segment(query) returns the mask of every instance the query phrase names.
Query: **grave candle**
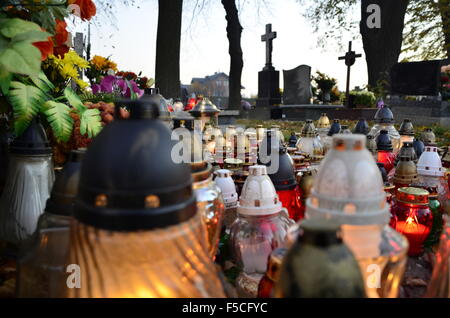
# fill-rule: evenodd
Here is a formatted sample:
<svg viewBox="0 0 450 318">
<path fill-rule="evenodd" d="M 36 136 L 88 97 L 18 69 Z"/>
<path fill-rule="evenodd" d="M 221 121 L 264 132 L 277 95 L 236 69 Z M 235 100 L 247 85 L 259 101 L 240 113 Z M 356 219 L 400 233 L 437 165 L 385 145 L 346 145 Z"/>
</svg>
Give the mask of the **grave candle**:
<svg viewBox="0 0 450 318">
<path fill-rule="evenodd" d="M 319 155 L 323 155 L 323 145 L 318 137 L 312 120 L 308 119 L 302 129 L 301 136 L 296 145 L 298 150 L 299 151 L 309 156 Z"/>
<path fill-rule="evenodd" d="M 34 233 L 37 227 L 39 217 L 43 212 L 54 181 L 54 172 L 50 145 L 48 141 L 43 127 L 35 118 L 22 135 L 14 140 L 10 145 L 8 173 L 5 184 L 4 190 L 0 199 L 0 239 L 12 244 L 13 250 Z"/>
<path fill-rule="evenodd" d="M 421 133 L 420 137 L 423 142 L 425 145 L 426 146 L 435 146 L 436 144 L 436 137 L 432 129 L 431 128 L 427 128 Z"/>
<path fill-rule="evenodd" d="M 415 133 L 413 125 L 410 119 L 404 119 L 401 125 L 399 130 L 400 136 L 400 140 L 401 144 L 404 144 L 406 142 L 410 142 L 412 143 L 414 139 Z"/>
<path fill-rule="evenodd" d="M 195 118 L 201 120 L 201 130 L 203 131 L 205 127 L 206 123 L 210 123 L 214 127 L 218 127 L 218 116 L 220 111 L 207 97 L 203 97 L 195 106 L 190 112 Z"/>
<path fill-rule="evenodd" d="M 433 224 L 433 216 L 428 205 L 429 204 L 428 200 L 429 192 L 423 189 L 410 187 L 406 187 L 398 189 L 394 205 L 393 204 L 392 211 L 391 226 L 397 231 L 407 237 L 409 242 L 409 248 L 408 255 L 413 256 L 417 256 L 423 254 L 423 244 L 429 235 Z"/>
<path fill-rule="evenodd" d="M 383 108 L 379 108 L 374 118 L 376 123 L 372 128 L 369 133 L 369 135 L 372 135 L 376 140 L 381 131 L 385 130 L 388 134 L 391 141 L 394 153 L 397 153 L 400 149 L 401 145 L 401 138 L 399 133 L 394 126 L 394 117 L 392 111 L 386 106 L 381 107 Z"/>
<path fill-rule="evenodd" d="M 307 201 L 306 218 L 318 219 L 324 222 L 333 221 L 341 225 L 343 240 L 350 248 L 358 262 L 363 276 L 367 297 L 397 297 L 401 280 L 405 269 L 408 244 L 407 239 L 388 226 L 390 215 L 385 193 L 383 189 L 383 182 L 379 169 L 365 146 L 366 137 L 360 134 L 350 135 L 338 135 L 333 136 L 332 149 L 328 152 L 323 160 L 316 176 L 310 197 Z M 371 275 L 374 263 L 383 275 L 375 276 Z"/>
<path fill-rule="evenodd" d="M 250 173 L 244 185 L 240 198 L 240 203 L 237 210 L 238 214 L 237 220 L 232 224 L 230 237 L 234 261 L 243 272 L 250 275 L 254 274 L 263 275 L 266 271 L 269 254 L 277 247 L 282 247 L 285 241 L 289 226 L 293 223 L 287 216 L 283 209 L 273 184 L 267 174 L 266 166 L 257 165 L 250 167 Z"/>
<path fill-rule="evenodd" d="M 215 267 L 208 253 L 207 232 L 197 207 L 195 194 L 192 188 L 192 180 L 189 164 L 173 162 L 171 155 L 175 142 L 171 140 L 170 130 L 158 119 L 158 105 L 155 101 L 139 100 L 117 101 L 118 106 L 126 105 L 130 112 L 129 120 L 117 120 L 103 129 L 90 146 L 83 160 L 80 177 L 80 184 L 75 202 L 74 215 L 76 219 L 70 226 L 71 237 L 67 264 L 78 264 L 81 281 L 80 289 L 64 287 L 64 296 L 75 297 L 224 297 L 224 292 Z"/>
<path fill-rule="evenodd" d="M 381 130 L 376 140 L 377 144 L 378 158 L 377 162 L 379 162 L 383 163 L 386 170 L 388 174 L 394 168 L 395 160 L 395 154 L 393 153 L 393 149 L 390 137 L 389 138 L 388 131 L 386 130 Z"/>
</svg>

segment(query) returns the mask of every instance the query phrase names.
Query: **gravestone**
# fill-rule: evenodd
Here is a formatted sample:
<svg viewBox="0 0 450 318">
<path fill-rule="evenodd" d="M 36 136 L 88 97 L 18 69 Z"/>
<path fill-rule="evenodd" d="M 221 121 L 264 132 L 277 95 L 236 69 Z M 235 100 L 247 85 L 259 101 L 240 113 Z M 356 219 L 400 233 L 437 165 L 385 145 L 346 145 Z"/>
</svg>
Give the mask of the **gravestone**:
<svg viewBox="0 0 450 318">
<path fill-rule="evenodd" d="M 391 95 L 409 95 L 416 96 L 420 95 L 427 96 L 438 96 L 440 89 L 440 81 L 442 60 L 435 60 L 433 61 L 410 62 L 406 63 L 398 63 L 392 67 L 390 74 L 391 88 Z"/>
<path fill-rule="evenodd" d="M 311 84 L 311 67 L 306 65 L 301 65 L 291 70 L 283 70 L 284 80 L 283 105 L 302 105 L 311 104 L 312 93 Z"/>
<path fill-rule="evenodd" d="M 266 62 L 265 66 L 262 71 L 258 72 L 258 98 L 256 103 L 257 107 L 266 107 L 275 105 L 279 105 L 281 102 L 281 96 L 279 90 L 279 71 L 276 71 L 272 64 L 272 51 L 273 49 L 272 42 L 277 36 L 276 32 L 272 32 L 272 28 L 271 24 L 266 24 L 266 33 L 262 35 L 261 40 L 266 43 Z"/>
</svg>

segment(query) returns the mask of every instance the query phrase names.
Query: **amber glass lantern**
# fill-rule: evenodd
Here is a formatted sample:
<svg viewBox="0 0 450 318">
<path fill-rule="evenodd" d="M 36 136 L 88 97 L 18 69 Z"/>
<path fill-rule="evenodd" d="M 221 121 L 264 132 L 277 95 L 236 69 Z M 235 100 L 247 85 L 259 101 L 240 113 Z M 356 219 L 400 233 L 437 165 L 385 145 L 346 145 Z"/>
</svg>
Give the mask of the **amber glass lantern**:
<svg viewBox="0 0 450 318">
<path fill-rule="evenodd" d="M 129 120 L 117 120 L 103 129 L 90 146 L 83 160 L 80 177 L 80 182 L 74 212 L 75 220 L 70 227 L 71 235 L 68 264 L 79 265 L 80 288 L 64 287 L 68 297 L 100 297 L 104 298 L 129 297 L 157 298 L 172 297 L 224 297 L 224 292 L 215 267 L 208 253 L 207 232 L 202 220 L 202 215 L 197 211 L 196 196 L 192 188 L 191 170 L 188 164 L 173 162 L 171 155 L 175 143 L 171 139 L 171 132 L 158 118 L 158 103 L 141 100 L 119 101 L 115 105 L 124 105 L 131 111 Z"/>
<path fill-rule="evenodd" d="M 382 130 L 379 134 L 376 140 L 377 144 L 378 158 L 377 162 L 382 162 L 388 174 L 394 168 L 396 155 L 393 153 L 393 149 L 390 137 L 389 136 L 388 131 L 384 130 Z"/>
<path fill-rule="evenodd" d="M 394 117 L 392 111 L 386 106 L 378 109 L 377 113 L 375 115 L 375 120 L 376 124 L 372 128 L 369 133 L 369 135 L 372 135 L 376 140 L 381 131 L 387 131 L 387 132 L 392 143 L 393 151 L 396 154 L 400 149 L 401 145 L 401 138 L 399 133 L 394 126 Z"/>
<path fill-rule="evenodd" d="M 393 179 L 393 183 L 397 188 L 407 187 L 412 184 L 418 181 L 417 169 L 416 166 L 409 156 L 402 156 L 399 161 L 396 167 L 395 172 Z"/>
<path fill-rule="evenodd" d="M 406 142 L 410 142 L 412 143 L 414 139 L 415 133 L 413 125 L 410 119 L 404 119 L 401 125 L 399 130 L 400 136 L 400 141 L 403 145 Z"/>
<path fill-rule="evenodd" d="M 52 295 L 58 295 L 60 282 L 66 280 L 66 274 L 65 265 L 69 244 L 69 226 L 72 219 L 74 203 L 75 198 L 78 190 L 80 169 L 85 150 L 73 150 L 70 154 L 69 158 L 62 170 L 57 176 L 52 189 L 50 198 L 48 199 L 44 213 L 39 217 L 38 228 L 33 237 L 27 244 L 23 246 L 21 256 L 18 261 L 17 292 L 17 297 L 42 297 L 46 298 Z"/>
<path fill-rule="evenodd" d="M 429 192 L 423 189 L 410 187 L 406 187 L 398 189 L 395 202 L 392 208 L 392 214 L 391 225 L 394 229 L 408 238 L 409 244 L 409 248 L 408 255 L 413 256 L 418 256 L 423 253 L 424 243 L 431 231 L 433 223 L 433 216 L 429 206 L 428 195 L 429 197 Z"/>
<path fill-rule="evenodd" d="M 365 136 L 358 134 L 353 135 L 333 135 L 333 147 L 327 154 L 322 162 L 315 179 L 311 195 L 307 201 L 306 218 L 317 218 L 325 222 L 329 220 L 336 222 L 341 225 L 344 242 L 348 245 L 358 261 L 364 280 L 367 296 L 372 298 L 379 297 L 397 297 L 401 280 L 404 272 L 408 247 L 408 242 L 404 237 L 389 227 L 390 213 L 383 187 L 383 181 L 378 167 L 365 146 Z M 376 270 L 379 275 L 370 275 Z"/>
<path fill-rule="evenodd" d="M 14 254 L 18 246 L 32 235 L 36 231 L 39 217 L 44 211 L 46 202 L 49 197 L 54 180 L 54 173 L 51 148 L 46 135 L 44 129 L 37 119 L 34 119 L 21 136 L 17 138 L 10 144 L 9 153 L 8 173 L 6 179 L 3 193 L 0 198 L 0 239 L 8 243 L 12 248 L 11 252 Z"/>
<path fill-rule="evenodd" d="M 329 119 L 326 113 L 322 113 L 320 118 L 318 119 L 317 126 L 317 131 L 322 141 L 324 141 L 326 137 L 331 126 L 330 120 Z"/>
</svg>

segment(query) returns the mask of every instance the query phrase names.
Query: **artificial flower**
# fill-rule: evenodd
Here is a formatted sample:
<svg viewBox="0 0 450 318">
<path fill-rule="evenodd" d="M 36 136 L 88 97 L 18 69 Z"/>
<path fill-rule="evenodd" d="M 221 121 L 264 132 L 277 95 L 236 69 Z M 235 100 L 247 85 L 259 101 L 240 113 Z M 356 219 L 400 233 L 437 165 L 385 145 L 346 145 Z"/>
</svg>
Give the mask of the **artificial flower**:
<svg viewBox="0 0 450 318">
<path fill-rule="evenodd" d="M 105 58 L 101 56 L 95 55 L 90 61 L 93 66 L 97 69 L 101 71 L 107 71 L 112 70 L 117 71 L 117 64 L 107 58 Z"/>
<path fill-rule="evenodd" d="M 41 53 L 41 59 L 42 61 L 46 60 L 49 55 L 54 54 L 54 47 L 53 42 L 51 36 L 50 38 L 49 36 L 47 41 L 34 42 L 33 45 L 39 49 Z"/>
<path fill-rule="evenodd" d="M 74 7 L 72 13 L 79 16 L 82 20 L 89 20 L 94 16 L 96 15 L 96 8 L 95 3 L 91 0 L 69 0 L 68 3 L 70 5 L 75 5 L 79 7 L 76 10 Z"/>
<path fill-rule="evenodd" d="M 60 46 L 54 47 L 53 51 L 54 51 L 53 55 L 60 57 L 60 58 L 64 58 L 67 53 L 69 52 L 70 48 L 66 45 L 62 45 Z"/>
<path fill-rule="evenodd" d="M 57 46 L 61 45 L 66 44 L 66 43 L 68 39 L 68 31 L 66 30 L 67 26 L 67 24 L 64 20 L 60 20 L 56 19 L 55 34 L 54 38 Z"/>
</svg>

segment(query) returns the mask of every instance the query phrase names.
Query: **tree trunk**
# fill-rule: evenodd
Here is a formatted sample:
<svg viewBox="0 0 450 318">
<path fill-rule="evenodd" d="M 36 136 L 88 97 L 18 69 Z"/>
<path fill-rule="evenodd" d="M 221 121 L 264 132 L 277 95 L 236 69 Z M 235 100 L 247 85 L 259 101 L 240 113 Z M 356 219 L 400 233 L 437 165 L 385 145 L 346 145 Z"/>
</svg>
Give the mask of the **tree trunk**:
<svg viewBox="0 0 450 318">
<path fill-rule="evenodd" d="M 376 87 L 378 80 L 385 79 L 388 75 L 392 66 L 397 63 L 401 51 L 405 16 L 409 0 L 361 0 L 361 13 L 360 32 L 362 36 L 368 71 L 368 83 L 371 88 Z M 367 19 L 372 14 L 367 12 L 367 7 L 371 4 L 376 4 L 380 6 L 381 10 L 381 28 L 374 28 L 370 29 L 367 24 Z"/>
<path fill-rule="evenodd" d="M 443 31 L 445 39 L 445 50 L 447 53 L 447 58 L 450 59 L 450 0 L 439 0 L 438 4 L 442 21 Z"/>
<path fill-rule="evenodd" d="M 227 35 L 229 42 L 230 65 L 229 80 L 229 109 L 240 109 L 241 105 L 241 79 L 243 64 L 243 55 L 241 45 L 241 34 L 243 29 L 239 21 L 238 11 L 236 5 L 235 0 L 221 0 L 222 4 L 226 12 L 227 28 Z"/>
<path fill-rule="evenodd" d="M 183 0 L 159 0 L 157 38 L 156 55 L 155 78 L 155 87 L 159 88 L 162 95 L 167 98 L 175 98 L 180 97 L 181 92 L 180 73 L 180 45 L 181 35 L 182 13 Z"/>
</svg>

